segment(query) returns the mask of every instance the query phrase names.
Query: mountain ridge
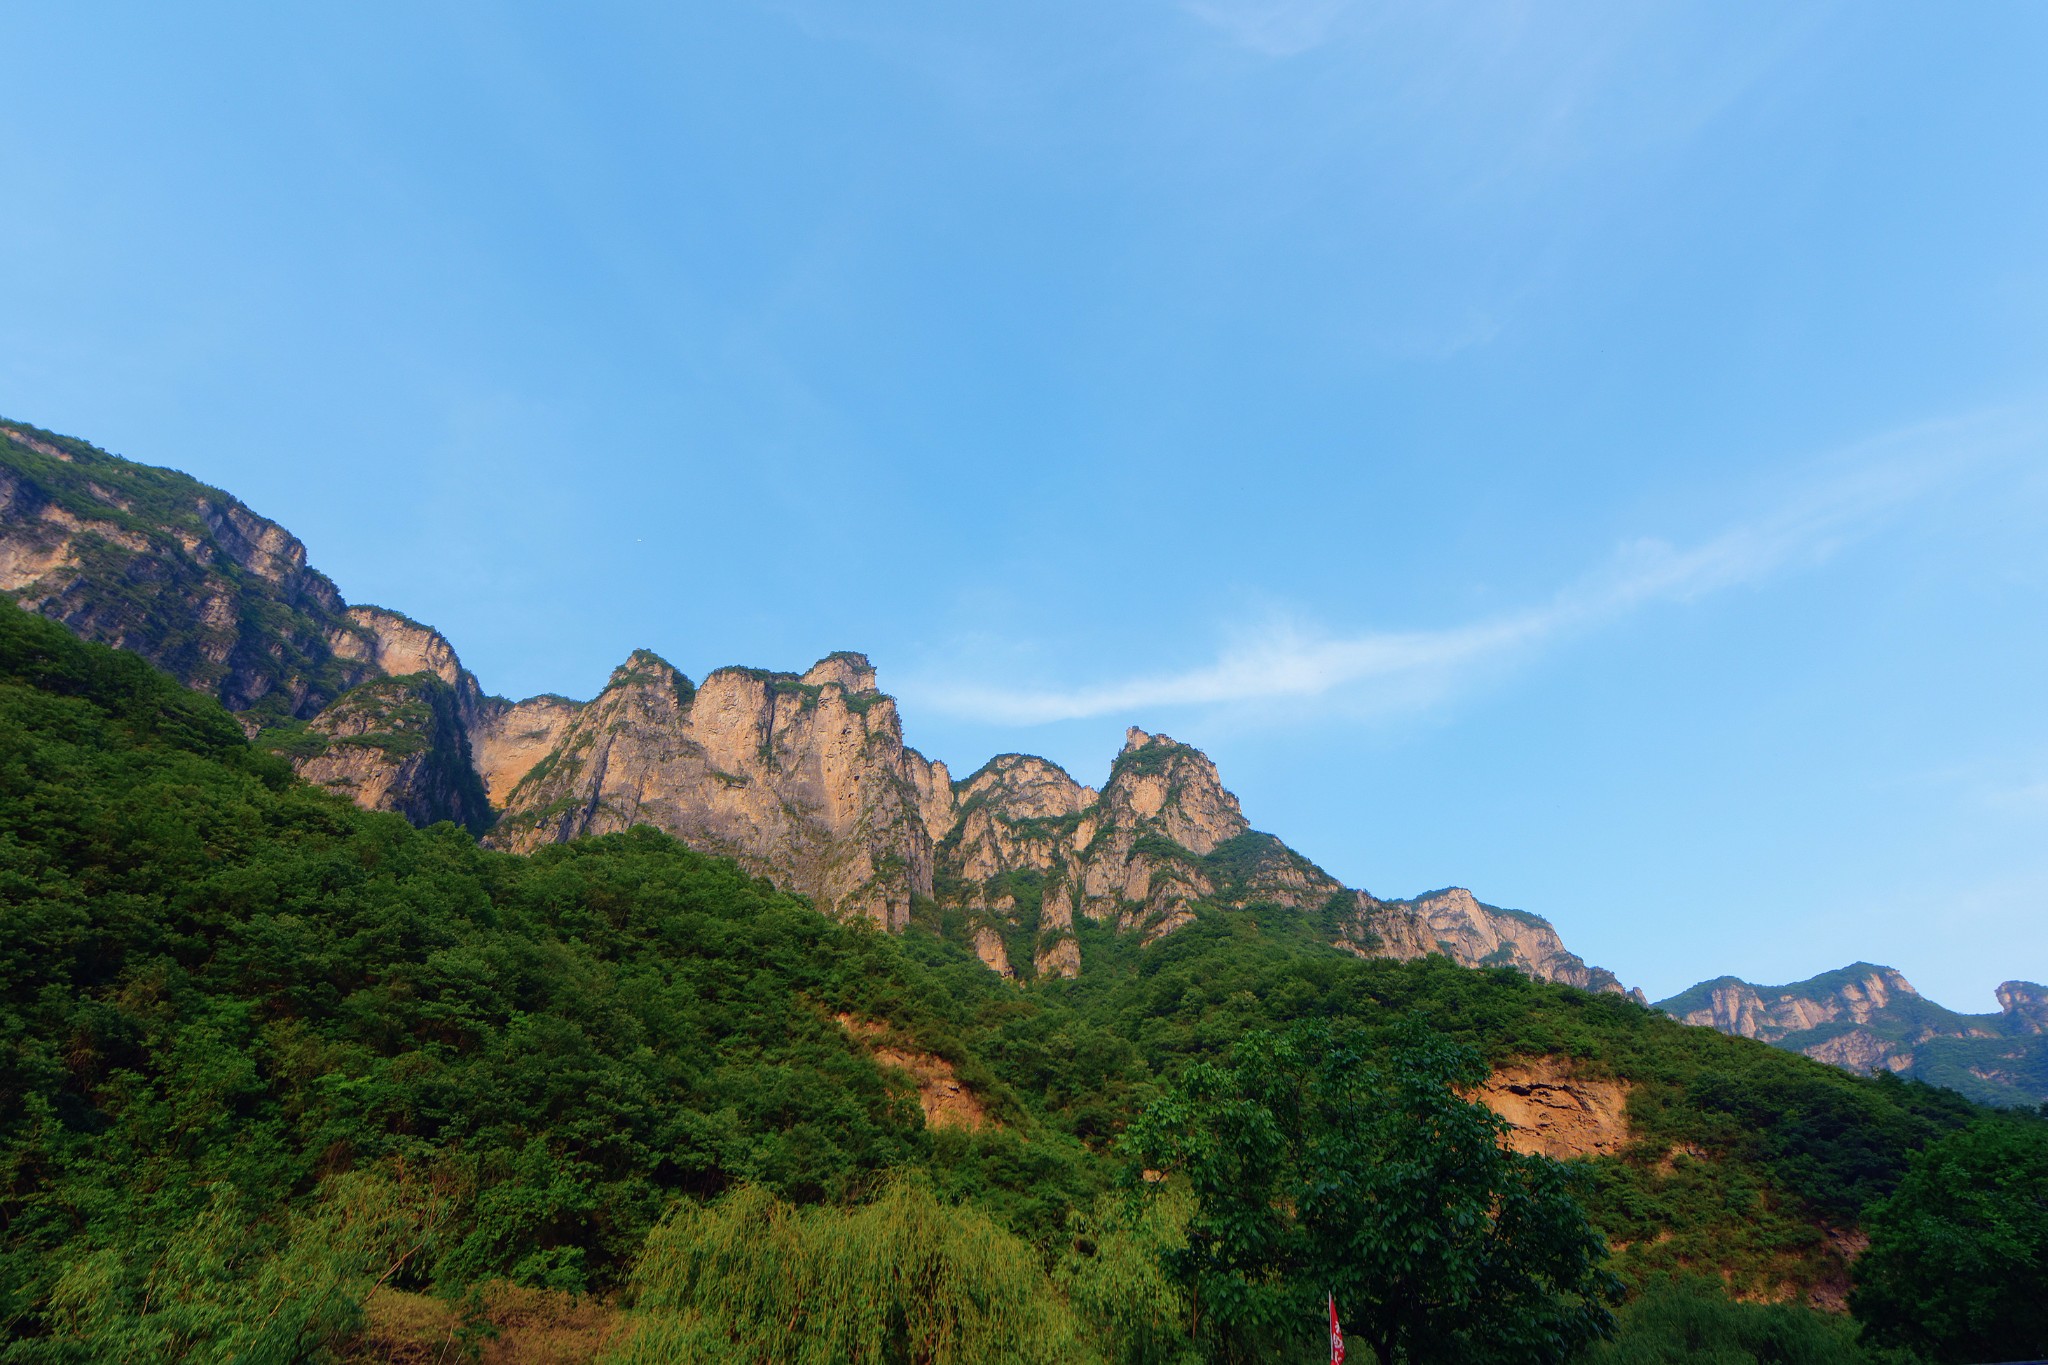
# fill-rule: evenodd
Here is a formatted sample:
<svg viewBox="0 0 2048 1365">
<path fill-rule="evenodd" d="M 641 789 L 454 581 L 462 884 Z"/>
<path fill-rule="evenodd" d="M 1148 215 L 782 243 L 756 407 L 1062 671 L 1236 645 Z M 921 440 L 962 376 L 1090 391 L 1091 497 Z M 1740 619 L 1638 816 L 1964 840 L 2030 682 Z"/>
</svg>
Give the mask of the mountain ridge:
<svg viewBox="0 0 2048 1365">
<path fill-rule="evenodd" d="M 1586 989 L 1644 997 L 1568 950 L 1547 918 L 1491 905 L 1458 886 L 1390 900 L 1344 885 L 1280 840 L 1254 830 L 1206 754 L 1133 726 L 1100 791 L 1036 755 L 999 754 L 963 779 L 903 742 L 901 717 L 865 655 L 837 650 L 799 674 L 727 665 L 695 682 L 651 651 L 636 650 L 587 702 L 549 693 L 518 700 L 488 694 L 442 632 L 394 609 L 351 603 L 309 563 L 303 542 L 228 494 L 178 472 L 140 465 L 27 423 L 0 422 L 0 590 L 85 637 L 131 649 L 237 712 L 246 731 L 289 759 L 302 776 L 420 825 L 451 818 L 495 846 L 522 849 L 647 822 L 774 878 L 831 912 L 901 930 L 919 913 L 957 921 L 983 963 L 1007 977 L 1073 976 L 1082 969 L 1077 917 L 1153 943 L 1211 909 L 1280 911 L 1314 927 L 1327 943 L 1360 956 L 1445 956 L 1466 966 L 1503 966 Z M 1853 1068 L 1912 1068 L 1897 1018 L 1841 1024 L 1835 1014 L 1794 1029 L 1762 1021 L 1769 1009 L 1688 1005 L 1694 991 L 1760 989 L 1722 977 L 1664 1003 L 1682 1018 L 1792 1047 Z M 1924 1042 L 1991 1036 L 1943 1017 Z"/>
<path fill-rule="evenodd" d="M 1903 974 L 1888 966 L 1860 961 L 1798 982 L 1761 986 L 1730 975 L 1703 981 L 1653 1006 L 1683 1022 L 1755 1039 L 1866 1075 L 1886 1071 L 1942 1084 L 1988 1103 L 2034 1105 L 2048 1095 L 2048 987 L 2013 979 L 1998 986 L 1999 1012 L 1973 1015 L 1951 1010 L 1921 996 Z"/>
</svg>

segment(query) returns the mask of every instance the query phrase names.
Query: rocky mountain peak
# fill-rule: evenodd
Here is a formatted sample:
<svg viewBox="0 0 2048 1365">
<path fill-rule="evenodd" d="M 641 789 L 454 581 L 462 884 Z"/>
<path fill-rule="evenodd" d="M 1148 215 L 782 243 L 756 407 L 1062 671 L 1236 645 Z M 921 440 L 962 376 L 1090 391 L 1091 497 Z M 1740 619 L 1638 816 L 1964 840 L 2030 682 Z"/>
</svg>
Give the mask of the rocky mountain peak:
<svg viewBox="0 0 2048 1365">
<path fill-rule="evenodd" d="M 687 676 L 653 651 L 641 647 L 633 651 L 624 662 L 614 669 L 607 682 L 605 691 L 609 692 L 617 689 L 654 687 L 667 688 L 686 698 L 696 690 Z"/>
<path fill-rule="evenodd" d="M 266 717 L 306 719 L 375 671 L 333 656 L 327 640 L 345 626 L 343 601 L 331 581 L 308 567 L 303 543 L 227 494 L 174 471 L 142 467 L 67 437 L 8 422 L 0 431 L 0 586 L 22 605 L 95 640 L 136 652 L 188 685 L 239 711 L 259 709 Z"/>
<path fill-rule="evenodd" d="M 962 783 L 903 743 L 901 718 L 864 654 L 834 652 L 800 674 L 722 667 L 696 684 L 653 651 L 635 650 L 589 703 L 548 695 L 516 702 L 484 694 L 442 634 L 393 610 L 348 606 L 294 537 L 224 493 L 175 472 L 136 465 L 64 436 L 0 423 L 0 589 L 85 636 L 134 651 L 243 714 L 244 727 L 316 781 L 419 822 L 454 817 L 512 850 L 649 824 L 811 897 L 821 910 L 903 928 L 922 899 L 960 913 L 981 958 L 998 971 L 1073 977 L 1081 968 L 1077 915 L 1151 942 L 1214 910 L 1299 917 L 1351 909 L 1338 945 L 1362 952 L 1433 953 L 1613 990 L 1612 978 L 1563 951 L 1546 923 L 1484 906 L 1462 889 L 1385 905 L 1340 883 L 1277 839 L 1254 833 L 1207 755 L 1170 737 L 1132 727 L 1099 794 L 1044 758 L 1003 754 Z"/>
<path fill-rule="evenodd" d="M 1095 803 L 1098 793 L 1074 780 L 1062 767 L 1046 759 L 1024 754 L 1005 754 L 992 759 L 964 782 L 956 795 L 962 803 L 981 798 L 997 814 L 1008 820 L 1055 818 L 1076 815 Z"/>
<path fill-rule="evenodd" d="M 1356 906 L 1338 946 L 1365 953 L 1408 959 L 1438 952 L 1468 966 L 1509 966 L 1533 976 L 1594 991 L 1621 994 L 1645 1004 L 1641 991 L 1628 991 L 1610 971 L 1590 965 L 1567 949 L 1551 924 L 1538 915 L 1484 904 L 1466 888 L 1453 886 L 1400 901 L 1381 901 L 1363 892 L 1355 892 Z"/>
<path fill-rule="evenodd" d="M 1236 797 L 1223 787 L 1217 768 L 1201 751 L 1166 736 L 1131 727 L 1102 794 L 1103 806 L 1117 822 L 1145 823 L 1194 854 L 1205 856 L 1221 844 L 1250 830 Z"/>
<path fill-rule="evenodd" d="M 2002 983 L 1996 990 L 1996 997 L 2004 1015 L 2020 1031 L 2035 1033 L 2048 1033 L 2048 989 L 2037 983 L 2013 980 Z"/>
<path fill-rule="evenodd" d="M 1785 986 L 1758 986 L 1730 976 L 1703 982 L 1656 1006 L 1681 1020 L 1762 1041 L 1858 1072 L 1891 1071 L 1946 1085 L 1995 1103 L 2038 1103 L 2037 1049 L 2015 1045 L 2016 1039 L 2048 1032 L 2048 991 L 2033 983 L 2007 982 L 1998 991 L 2001 1014 L 1959 1014 L 1923 997 L 1901 973 L 1887 966 L 1861 962 Z"/>
<path fill-rule="evenodd" d="M 437 631 L 397 612 L 374 606 L 356 606 L 346 610 L 347 626 L 330 632 L 330 644 L 337 658 L 365 663 L 385 676 L 395 677 L 428 672 L 453 688 L 462 684 L 463 670 L 451 644 Z"/>
<path fill-rule="evenodd" d="M 659 656 L 642 649 L 620 666 L 599 698 L 574 711 L 531 708 L 524 725 L 532 734 L 554 725 L 553 747 L 511 791 L 492 842 L 517 849 L 649 823 L 700 848 L 733 857 L 839 915 L 868 917 L 894 930 L 907 922 L 914 896 L 931 895 L 932 859 L 927 809 L 942 809 L 951 789 L 939 769 L 904 748 L 895 703 L 873 690 L 873 668 L 857 655 L 832 655 L 803 676 L 739 667 L 717 668 L 696 686 Z"/>
<path fill-rule="evenodd" d="M 838 651 L 820 660 L 802 675 L 801 681 L 807 685 L 818 686 L 835 683 L 849 693 L 858 695 L 879 691 L 876 671 L 866 656 L 858 652 Z"/>
<path fill-rule="evenodd" d="M 1785 986 L 1757 986 L 1730 976 L 1703 983 L 1657 1006 L 1684 1021 L 1770 1042 L 1840 1022 L 1861 1026 L 1895 1005 L 1921 1000 L 1914 986 L 1893 968 L 1861 961 L 1836 971 Z"/>
</svg>

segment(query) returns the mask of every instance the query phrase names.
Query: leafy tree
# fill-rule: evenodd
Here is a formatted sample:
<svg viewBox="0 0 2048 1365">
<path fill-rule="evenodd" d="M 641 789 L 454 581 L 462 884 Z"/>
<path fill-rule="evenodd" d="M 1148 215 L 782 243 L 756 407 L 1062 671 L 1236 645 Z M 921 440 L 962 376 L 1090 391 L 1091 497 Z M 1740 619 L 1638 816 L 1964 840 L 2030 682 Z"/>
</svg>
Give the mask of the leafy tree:
<svg viewBox="0 0 2048 1365">
<path fill-rule="evenodd" d="M 1194 1336 L 1220 1362 L 1314 1359 L 1322 1348 L 1325 1295 L 1333 1292 L 1354 1338 L 1383 1362 L 1557 1362 L 1610 1331 L 1618 1283 L 1601 1268 L 1606 1248 L 1572 1195 L 1573 1174 L 1556 1161 L 1503 1148 L 1504 1120 L 1464 1097 L 1487 1077 L 1481 1056 L 1411 1022 L 1387 1051 L 1369 1055 L 1354 1035 L 1311 1022 L 1283 1034 L 1257 1032 L 1241 1040 L 1230 1065 L 1198 1064 L 1134 1126 L 1128 1144 L 1140 1164 L 1185 1178 L 1197 1202 L 1184 1247 L 1163 1257 L 1191 1297 Z"/>
<path fill-rule="evenodd" d="M 1028 1365 L 1064 1365 L 1090 1359 L 1077 1323 L 1033 1249 L 973 1208 L 945 1205 L 921 1177 L 892 1181 L 871 1204 L 851 1209 L 792 1207 L 758 1186 L 742 1186 L 707 1206 L 682 1201 L 651 1231 L 632 1282 L 639 1310 L 634 1333 L 620 1354 L 621 1365 L 647 1365 L 682 1360 L 752 1365 L 774 1362 L 821 1365 L 852 1361 L 886 1365 L 953 1365 L 998 1360 Z"/>
<path fill-rule="evenodd" d="M 1717 1277 L 1683 1276 L 1657 1281 L 1620 1312 L 1616 1336 L 1587 1353 L 1585 1365 L 1880 1365 L 1908 1365 L 1911 1358 L 1894 1351 L 1875 1351 L 1858 1343 L 1855 1323 L 1845 1315 L 1822 1313 L 1792 1303 L 1747 1303 L 1731 1301 Z"/>
<path fill-rule="evenodd" d="M 1267 1086 L 1279 1146 L 1244 1228 L 1283 1214 L 1273 1257 L 1239 1276 L 1246 1305 L 1293 1278 L 1274 1311 L 1276 1341 L 1319 1345 L 1321 1294 L 1335 1288 L 1355 1336 L 1399 1315 L 1394 1275 L 1411 1262 L 1461 1304 L 1476 1291 L 1425 1257 L 1455 1213 L 1455 1274 L 1543 1243 L 1512 1229 L 1565 1202 L 1552 1168 L 1513 1162 L 1492 1177 L 1491 1119 L 1457 1102 L 1443 1076 L 1408 1094 L 1418 1039 L 1389 1025 L 1410 1015 L 1491 1059 L 1541 1054 L 1593 1057 L 1632 1083 L 1633 1153 L 1589 1163 L 1599 1182 L 1581 1193 L 1596 1223 L 1630 1245 L 1616 1267 L 1638 1284 L 1679 1264 L 1714 1267 L 1744 1292 L 1808 1282 L 1829 1265 L 1817 1216 L 1844 1227 L 1904 1178 L 1909 1153 L 1984 1112 L 1927 1085 L 1868 1079 L 1514 972 L 1344 956 L 1303 916 L 1197 908 L 1197 920 L 1154 945 L 1083 918 L 1084 976 L 1020 988 L 991 974 L 950 920 L 900 937 L 834 921 L 740 869 L 645 828 L 518 856 L 487 851 L 452 824 L 419 830 L 296 781 L 285 759 L 249 745 L 234 717 L 134 656 L 87 643 L 0 598 L 0 1362 L 321 1358 L 344 1350 L 368 1288 L 453 1295 L 492 1277 L 557 1288 L 618 1289 L 666 1207 L 749 1185 L 804 1213 L 859 1203 L 901 1172 L 924 1172 L 938 1201 L 1021 1239 L 1052 1273 L 1004 1291 L 1066 1302 L 1098 1350 L 1130 1365 L 1178 1361 L 1230 1324 L 1229 1287 L 1168 1276 L 1167 1249 L 1206 1254 L 1183 1234 L 1198 1205 L 1192 1180 L 1121 1214 L 1095 1202 L 1110 1178 L 1109 1138 L 1163 1088 L 1199 1091 L 1200 1065 L 1305 1020 L 1353 1021 L 1342 1042 L 1357 1067 L 1328 1078 L 1291 1042 L 1299 1098 Z M 943 1055 L 996 1121 L 978 1131 L 925 1128 L 907 1078 L 881 1070 L 836 1015 L 882 1022 L 898 1042 Z M 1350 1169 L 1436 1123 L 1462 1138 L 1409 1164 L 1413 1181 Z M 1386 1235 L 1409 1196 L 1431 1234 L 1399 1258 L 1356 1255 L 1336 1236 Z M 1469 1138 L 1478 1180 L 1504 1196 L 1423 1197 Z M 1440 1351 L 1421 1326 L 1390 1348 L 1447 1360 L 1487 1353 L 1484 1322 Z M 1573 1270 L 1542 1273 L 1568 1302 Z M 1479 1074 L 1464 1052 L 1442 1076 Z M 1300 1171 L 1344 1174 L 1304 1187 Z"/>
<path fill-rule="evenodd" d="M 1192 1211 L 1192 1199 L 1184 1185 L 1175 1184 L 1147 1200 L 1134 1201 L 1109 1191 L 1099 1197 L 1093 1210 L 1073 1216 L 1071 1242 L 1056 1271 L 1070 1304 L 1094 1330 L 1095 1340 L 1106 1358 L 1124 1365 L 1198 1365 L 1199 1357 L 1186 1333 L 1187 1307 L 1185 1291 L 1166 1273 L 1162 1252 L 1186 1248 L 1186 1223 Z"/>
<path fill-rule="evenodd" d="M 1871 1210 L 1866 1224 L 1871 1244 L 1856 1266 L 1851 1308 L 1875 1340 L 1909 1347 L 1939 1361 L 2007 1360 L 2048 1356 L 2048 1179 L 2048 1124 L 2013 1118 L 1991 1118 L 1938 1141 L 1919 1154 L 1894 1195 Z"/>
</svg>

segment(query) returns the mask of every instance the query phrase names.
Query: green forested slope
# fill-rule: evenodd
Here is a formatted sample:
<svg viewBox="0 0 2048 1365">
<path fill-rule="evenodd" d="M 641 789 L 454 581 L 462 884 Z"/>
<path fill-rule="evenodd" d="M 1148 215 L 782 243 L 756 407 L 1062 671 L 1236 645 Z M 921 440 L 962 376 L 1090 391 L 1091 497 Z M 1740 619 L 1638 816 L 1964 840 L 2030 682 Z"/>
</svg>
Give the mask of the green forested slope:
<svg viewBox="0 0 2048 1365">
<path fill-rule="evenodd" d="M 1023 989 L 989 974 L 937 916 L 900 938 L 828 919 L 759 880 L 644 829 L 520 857 L 482 851 L 454 825 L 417 830 L 296 782 L 281 759 L 252 750 L 227 714 L 128 655 L 80 642 L 55 624 L 0 605 L 0 1342 L 0 1360 L 305 1359 L 348 1339 L 355 1305 L 373 1283 L 451 1293 L 490 1277 L 592 1291 L 625 1286 L 650 1229 L 671 1205 L 749 1186 L 792 1207 L 857 1205 L 907 1172 L 1024 1247 L 1083 1304 L 1116 1302 L 1088 1274 L 1129 1249 L 1087 1222 L 1120 1163 L 1116 1133 L 1190 1059 L 1219 1057 L 1245 1031 L 1314 1018 L 1347 1020 L 1378 1036 L 1416 1013 L 1495 1059 L 1551 1053 L 1630 1084 L 1635 1148 L 1594 1164 L 1593 1210 L 1633 1281 L 1680 1264 L 1725 1271 L 1739 1289 L 1798 1290 L 1838 1269 L 1822 1227 L 1844 1228 L 1900 1179 L 1908 1153 L 1977 1112 L 1952 1094 L 1891 1080 L 1865 1081 L 1762 1045 L 1685 1027 L 1621 1000 L 1441 962 L 1357 961 L 1248 914 L 1216 914 L 1147 949 L 1104 932 L 1085 978 Z M 995 1120 L 979 1131 L 927 1130 L 905 1078 L 877 1069 L 839 1015 L 885 1024 L 884 1039 L 946 1057 Z M 1098 1344 L 1125 1339 L 1106 1317 L 1082 1326 Z"/>
</svg>

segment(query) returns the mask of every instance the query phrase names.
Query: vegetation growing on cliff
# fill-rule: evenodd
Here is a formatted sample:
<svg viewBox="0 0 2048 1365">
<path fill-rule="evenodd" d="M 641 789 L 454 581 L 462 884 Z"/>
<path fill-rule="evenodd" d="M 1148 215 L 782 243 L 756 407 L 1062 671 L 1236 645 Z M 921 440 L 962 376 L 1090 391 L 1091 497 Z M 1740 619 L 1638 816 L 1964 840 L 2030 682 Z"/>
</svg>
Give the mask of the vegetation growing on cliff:
<svg viewBox="0 0 2048 1365">
<path fill-rule="evenodd" d="M 231 496 L 182 473 L 129 462 L 80 440 L 0 419 L 0 486 L 12 494 L 18 531 L 25 543 L 69 541 L 69 560 L 24 592 L 37 609 L 136 651 L 185 682 L 266 720 L 310 716 L 349 685 L 356 672 L 333 654 L 329 635 L 352 630 L 331 582 L 299 564 L 286 583 L 253 571 L 245 529 L 266 526 Z M 59 516 L 46 525 L 37 514 L 46 505 Z"/>
<path fill-rule="evenodd" d="M 584 1291 L 640 1293 L 679 1323 L 698 1310 L 672 1274 L 728 1219 L 783 1219 L 826 1266 L 861 1217 L 956 1220 L 915 1245 L 1032 1271 L 1032 1334 L 1121 1360 L 1176 1358 L 1181 1307 L 1157 1272 L 1187 1210 L 1130 1222 L 1104 1194 L 1129 1161 L 1118 1135 L 1155 1098 L 1263 1030 L 1341 1024 L 1366 1058 L 1382 1055 L 1411 1015 L 1490 1062 L 1543 1053 L 1630 1081 L 1634 1146 L 1590 1164 L 1584 1207 L 1620 1253 L 1612 1267 L 1638 1286 L 1682 1265 L 1714 1270 L 1748 1293 L 1781 1294 L 1836 1272 L 1820 1226 L 1850 1223 L 1899 1187 L 1913 1152 L 1981 1113 L 1952 1095 L 1905 1083 L 1864 1081 L 1766 1047 L 1679 1025 L 1622 1000 L 1435 961 L 1357 961 L 1241 915 L 1212 912 L 1150 949 L 1081 922 L 1090 973 L 1018 991 L 943 936 L 836 922 L 733 866 L 643 829 L 518 856 L 488 852 L 450 824 L 420 831 L 300 783 L 215 704 L 124 655 L 8 607 L 0 615 L 0 1361 L 314 1359 L 349 1342 L 370 1286 L 447 1293 L 493 1278 Z M 946 1061 L 996 1122 L 977 1131 L 926 1127 L 908 1077 L 875 1066 L 837 1016 L 874 1020 Z"/>
</svg>

